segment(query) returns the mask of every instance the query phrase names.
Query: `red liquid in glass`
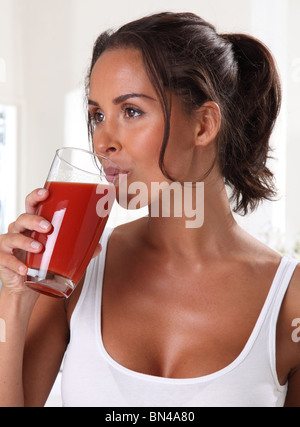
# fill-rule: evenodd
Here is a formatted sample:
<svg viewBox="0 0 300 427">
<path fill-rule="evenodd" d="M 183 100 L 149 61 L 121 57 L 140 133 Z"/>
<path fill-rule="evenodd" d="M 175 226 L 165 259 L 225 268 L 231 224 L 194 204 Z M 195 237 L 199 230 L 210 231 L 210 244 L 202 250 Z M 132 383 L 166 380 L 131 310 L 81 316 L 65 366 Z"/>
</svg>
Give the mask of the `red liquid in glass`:
<svg viewBox="0 0 300 427">
<path fill-rule="evenodd" d="M 41 216 L 51 222 L 52 226 L 52 230 L 47 234 L 43 234 L 36 232 L 32 232 L 32 238 L 37 241 L 43 244 L 45 249 L 39 254 L 27 253 L 26 265 L 30 268 L 44 271 L 48 271 L 72 280 L 77 285 L 84 273 L 98 243 L 102 234 L 108 218 L 108 213 L 105 217 L 101 217 L 102 212 L 99 212 L 99 200 L 104 196 L 111 201 L 112 193 L 107 190 L 111 187 L 107 185 L 102 186 L 101 194 L 97 194 L 98 184 L 54 182 L 47 182 L 45 188 L 49 190 L 49 198 L 38 207 L 36 214 Z M 33 287 L 40 292 L 49 294 L 42 284 L 37 284 Z M 55 295 L 55 291 L 50 293 Z M 105 207 L 107 210 L 107 203 Z"/>
</svg>

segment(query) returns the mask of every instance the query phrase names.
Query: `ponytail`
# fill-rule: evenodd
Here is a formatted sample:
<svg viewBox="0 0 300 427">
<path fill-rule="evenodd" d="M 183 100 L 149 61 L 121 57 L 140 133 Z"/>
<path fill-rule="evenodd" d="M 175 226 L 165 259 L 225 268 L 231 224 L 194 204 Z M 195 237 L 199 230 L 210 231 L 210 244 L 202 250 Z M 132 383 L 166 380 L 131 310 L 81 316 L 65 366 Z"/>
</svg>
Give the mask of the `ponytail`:
<svg viewBox="0 0 300 427">
<path fill-rule="evenodd" d="M 231 128 L 222 142 L 220 153 L 220 163 L 225 182 L 233 189 L 232 198 L 236 203 L 235 210 L 246 214 L 249 206 L 252 211 L 262 199 L 271 200 L 276 194 L 273 175 L 266 164 L 270 153 L 269 140 L 279 112 L 281 103 L 281 85 L 274 60 L 268 49 L 259 41 L 252 37 L 241 34 L 229 34 L 222 36 L 225 41 L 231 44 L 235 59 L 237 63 L 237 86 L 228 112 L 227 129 L 229 123 Z"/>
</svg>

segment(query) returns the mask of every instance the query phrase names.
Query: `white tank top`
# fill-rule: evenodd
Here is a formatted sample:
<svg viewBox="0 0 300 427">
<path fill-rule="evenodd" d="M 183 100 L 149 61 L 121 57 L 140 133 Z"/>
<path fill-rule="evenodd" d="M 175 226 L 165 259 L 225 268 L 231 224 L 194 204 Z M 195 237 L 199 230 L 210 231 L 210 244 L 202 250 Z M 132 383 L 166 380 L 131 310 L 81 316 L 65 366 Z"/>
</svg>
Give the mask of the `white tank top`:
<svg viewBox="0 0 300 427">
<path fill-rule="evenodd" d="M 284 256 L 281 261 L 265 303 L 256 324 L 248 341 L 241 353 L 230 365 L 212 374 L 196 378 L 180 379 L 163 378 L 135 372 L 120 365 L 108 354 L 103 345 L 101 333 L 101 305 L 103 276 L 105 264 L 107 243 L 112 230 L 106 229 L 102 238 L 102 251 L 99 257 L 92 260 L 88 268 L 82 292 L 71 318 L 71 335 L 64 361 L 62 379 L 62 399 L 64 407 L 219 407 L 283 407 L 288 385 L 280 386 L 276 372 L 276 324 L 282 302 L 297 263 L 294 259 Z"/>
</svg>

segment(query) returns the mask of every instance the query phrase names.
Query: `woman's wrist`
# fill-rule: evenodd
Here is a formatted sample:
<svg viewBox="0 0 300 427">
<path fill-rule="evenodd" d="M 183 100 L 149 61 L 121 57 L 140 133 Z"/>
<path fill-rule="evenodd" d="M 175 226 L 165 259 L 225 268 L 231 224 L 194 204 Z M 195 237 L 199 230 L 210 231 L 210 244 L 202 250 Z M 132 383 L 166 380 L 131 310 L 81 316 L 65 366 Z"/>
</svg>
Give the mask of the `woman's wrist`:
<svg viewBox="0 0 300 427">
<path fill-rule="evenodd" d="M 29 289 L 22 292 L 17 292 L 12 289 L 2 286 L 0 293 L 0 318 L 3 318 L 3 316 L 11 318 L 11 317 L 18 318 L 24 321 L 29 319 L 36 302 L 39 297 L 39 294 Z"/>
</svg>

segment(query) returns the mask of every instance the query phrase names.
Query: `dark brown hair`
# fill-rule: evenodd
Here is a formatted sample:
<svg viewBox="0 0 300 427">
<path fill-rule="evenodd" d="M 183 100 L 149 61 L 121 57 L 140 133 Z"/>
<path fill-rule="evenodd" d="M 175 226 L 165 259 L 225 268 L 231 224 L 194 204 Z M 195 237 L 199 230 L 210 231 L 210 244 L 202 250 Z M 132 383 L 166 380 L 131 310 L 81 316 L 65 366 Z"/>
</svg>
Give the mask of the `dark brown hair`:
<svg viewBox="0 0 300 427">
<path fill-rule="evenodd" d="M 281 105 L 281 92 L 280 83 L 274 60 L 270 52 L 261 42 L 250 36 L 242 34 L 218 34 L 212 25 L 192 13 L 175 13 L 165 12 L 146 17 L 125 25 L 115 32 L 105 32 L 99 36 L 94 46 L 93 55 L 87 81 L 87 95 L 91 73 L 96 62 L 105 50 L 125 47 L 138 49 L 142 54 L 146 71 L 160 100 L 165 119 L 165 130 L 159 162 L 160 168 L 167 178 L 171 178 L 164 167 L 164 156 L 169 139 L 170 125 L 170 107 L 166 95 L 166 89 L 179 96 L 189 113 L 198 108 L 207 101 L 216 102 L 220 107 L 222 118 L 221 128 L 218 137 L 218 161 L 225 183 L 232 188 L 231 202 L 235 203 L 234 210 L 243 214 L 255 209 L 262 199 L 272 199 L 275 195 L 274 176 L 266 165 L 270 151 L 269 140 Z M 89 119 L 89 133 L 93 135 L 93 126 Z"/>
</svg>

